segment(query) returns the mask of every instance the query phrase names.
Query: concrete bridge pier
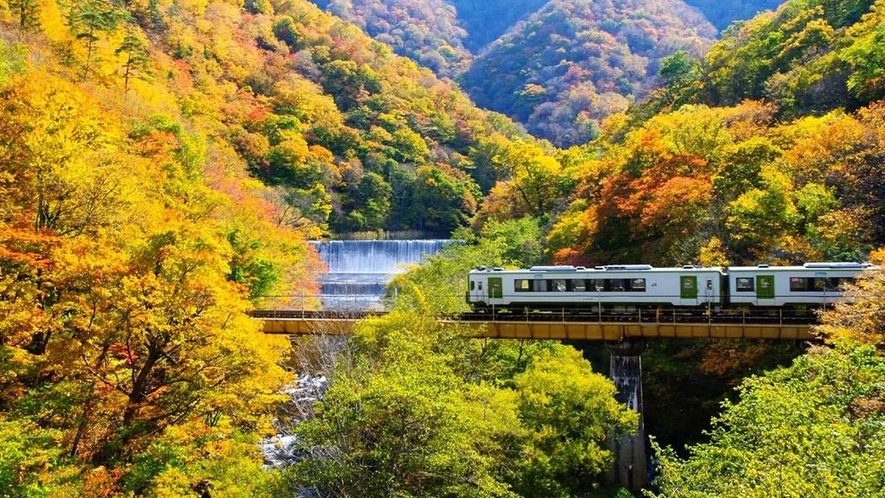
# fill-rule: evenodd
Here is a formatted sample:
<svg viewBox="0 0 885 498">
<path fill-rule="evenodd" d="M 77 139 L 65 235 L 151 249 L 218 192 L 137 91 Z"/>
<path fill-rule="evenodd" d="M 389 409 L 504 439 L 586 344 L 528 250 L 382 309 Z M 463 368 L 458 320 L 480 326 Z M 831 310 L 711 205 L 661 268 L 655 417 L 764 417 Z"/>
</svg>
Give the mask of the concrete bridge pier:
<svg viewBox="0 0 885 498">
<path fill-rule="evenodd" d="M 645 338 L 627 338 L 616 342 L 610 341 L 606 343 L 611 355 L 611 364 L 610 375 L 617 388 L 616 399 L 639 414 L 639 426 L 635 434 L 625 436 L 613 443 L 616 457 L 614 473 L 614 482 L 636 494 L 646 486 L 646 456 L 641 379 L 641 355 L 646 345 Z"/>
</svg>

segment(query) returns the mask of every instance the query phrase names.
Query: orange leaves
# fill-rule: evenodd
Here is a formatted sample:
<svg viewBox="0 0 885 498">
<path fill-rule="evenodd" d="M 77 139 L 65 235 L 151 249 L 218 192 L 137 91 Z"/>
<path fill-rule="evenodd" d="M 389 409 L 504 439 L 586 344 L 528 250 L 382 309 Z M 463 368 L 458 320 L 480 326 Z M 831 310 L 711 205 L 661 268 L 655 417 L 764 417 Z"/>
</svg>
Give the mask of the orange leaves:
<svg viewBox="0 0 885 498">
<path fill-rule="evenodd" d="M 51 249 L 61 243 L 61 238 L 47 231 L 35 231 L 28 227 L 0 226 L 0 273 L 4 269 L 9 270 L 12 266 L 34 270 L 39 269 L 47 269 L 51 266 L 52 261 L 49 255 Z"/>
<path fill-rule="evenodd" d="M 687 177 L 676 176 L 667 180 L 658 188 L 648 195 L 649 200 L 642 208 L 640 216 L 640 223 L 647 228 L 666 226 L 676 231 L 675 235 L 687 235 L 695 226 L 696 221 L 702 218 L 712 199 L 712 184 L 709 178 Z"/>
</svg>

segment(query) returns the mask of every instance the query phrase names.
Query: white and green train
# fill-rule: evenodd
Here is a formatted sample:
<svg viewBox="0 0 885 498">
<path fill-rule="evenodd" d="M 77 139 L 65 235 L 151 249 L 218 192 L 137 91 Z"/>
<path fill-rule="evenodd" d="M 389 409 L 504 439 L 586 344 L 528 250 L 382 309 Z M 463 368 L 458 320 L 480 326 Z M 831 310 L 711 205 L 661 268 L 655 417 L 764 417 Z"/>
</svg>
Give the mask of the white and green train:
<svg viewBox="0 0 885 498">
<path fill-rule="evenodd" d="M 814 307 L 832 303 L 842 297 L 842 284 L 853 280 L 862 272 L 878 268 L 866 263 L 842 262 L 823 262 L 792 266 L 695 267 L 657 268 L 647 265 L 612 265 L 590 268 L 571 266 L 537 266 L 526 269 L 477 268 L 468 272 L 466 300 L 477 310 L 542 309 L 630 310 L 639 307 L 665 306 L 675 308 L 710 308 L 750 306 L 761 307 Z"/>
</svg>

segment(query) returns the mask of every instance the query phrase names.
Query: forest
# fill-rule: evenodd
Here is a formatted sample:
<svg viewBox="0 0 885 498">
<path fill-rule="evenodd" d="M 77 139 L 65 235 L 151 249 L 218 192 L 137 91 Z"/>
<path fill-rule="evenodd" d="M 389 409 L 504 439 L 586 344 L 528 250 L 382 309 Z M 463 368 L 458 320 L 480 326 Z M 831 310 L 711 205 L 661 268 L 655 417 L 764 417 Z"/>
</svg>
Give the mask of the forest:
<svg viewBox="0 0 885 498">
<path fill-rule="evenodd" d="M 524 21 L 495 40 L 470 39 L 457 16 L 465 2 L 423 2 L 435 8 L 427 22 L 386 30 L 344 19 L 351 8 L 363 19 L 414 19 L 407 1 L 385 11 L 334 0 L 317 5 L 301 0 L 0 0 L 0 497 L 494 496 L 631 496 L 610 483 L 611 439 L 635 430 L 638 416 L 618 403 L 593 347 L 549 342 L 474 340 L 463 329 L 437 324 L 435 315 L 463 310 L 463 274 L 472 267 L 618 263 L 730 265 L 831 260 L 885 262 L 885 0 L 794 0 L 729 25 L 717 35 L 700 16 L 686 39 L 680 2 L 641 5 L 629 13 L 591 2 L 516 3 L 501 22 Z M 655 344 L 644 354 L 655 477 L 645 496 L 743 496 L 877 496 L 885 479 L 885 363 L 885 276 L 877 272 L 848 291 L 849 299 L 821 315 L 816 342 L 793 344 L 693 341 Z M 314 294 L 323 267 L 307 241 L 332 236 L 384 237 L 405 230 L 466 241 L 397 278 L 388 315 L 360 323 L 351 338 L 288 339 L 264 335 L 249 310 L 292 306 L 296 293 Z M 510 67 L 529 79 L 482 76 L 506 112 L 467 94 L 470 71 Z M 268 466 L 261 445 L 280 433 L 296 437 L 282 466 Z M 444 65 L 396 55 L 396 31 L 418 50 L 449 54 Z M 304 399 L 289 394 L 304 371 L 323 376 L 326 386 Z M 549 53 L 519 43 L 544 39 Z"/>
</svg>

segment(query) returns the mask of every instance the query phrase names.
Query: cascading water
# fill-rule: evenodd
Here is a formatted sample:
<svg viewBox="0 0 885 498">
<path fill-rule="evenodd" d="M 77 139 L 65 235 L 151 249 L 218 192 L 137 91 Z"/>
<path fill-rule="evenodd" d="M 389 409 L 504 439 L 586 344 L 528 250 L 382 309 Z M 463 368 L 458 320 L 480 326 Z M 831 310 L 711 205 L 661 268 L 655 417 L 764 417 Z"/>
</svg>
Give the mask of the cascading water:
<svg viewBox="0 0 885 498">
<path fill-rule="evenodd" d="M 615 472 L 618 483 L 632 491 L 638 491 L 646 485 L 646 457 L 643 415 L 641 354 L 645 347 L 644 340 L 626 339 L 617 343 L 608 343 L 611 362 L 610 376 L 617 389 L 616 400 L 639 413 L 639 424 L 636 433 L 624 436 L 615 444 L 616 460 Z"/>
<path fill-rule="evenodd" d="M 611 375 L 617 389 L 617 400 L 625 405 L 632 410 L 641 413 L 642 408 L 641 379 L 641 358 L 639 355 L 633 356 L 621 356 L 612 354 L 611 359 Z"/>
<path fill-rule="evenodd" d="M 321 300 L 326 309 L 365 309 L 378 306 L 381 298 L 385 294 L 387 285 L 394 275 L 404 272 L 409 266 L 419 264 L 426 258 L 437 253 L 447 245 L 457 241 L 445 239 L 431 239 L 429 240 L 357 240 L 335 241 L 314 241 L 310 243 L 318 253 L 328 268 L 328 273 L 321 276 Z"/>
</svg>

